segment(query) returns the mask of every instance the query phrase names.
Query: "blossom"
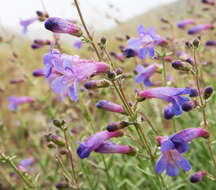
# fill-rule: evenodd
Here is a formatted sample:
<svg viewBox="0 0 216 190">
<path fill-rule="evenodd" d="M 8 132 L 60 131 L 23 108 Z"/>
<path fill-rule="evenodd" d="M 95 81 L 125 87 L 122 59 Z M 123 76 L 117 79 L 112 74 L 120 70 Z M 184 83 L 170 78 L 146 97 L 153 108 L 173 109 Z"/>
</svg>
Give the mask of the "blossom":
<svg viewBox="0 0 216 190">
<path fill-rule="evenodd" d="M 82 47 L 82 41 L 80 40 L 76 41 L 75 41 L 73 45 L 76 49 L 81 49 Z"/>
<path fill-rule="evenodd" d="M 90 154 L 93 150 L 94 151 L 100 147 L 103 143 L 111 138 L 116 137 L 122 135 L 122 132 L 120 131 L 111 132 L 105 131 L 101 131 L 103 132 L 99 132 L 91 136 L 83 142 L 82 143 L 78 143 L 80 144 L 77 150 L 77 154 L 78 154 L 80 158 L 87 158 Z"/>
<path fill-rule="evenodd" d="M 134 149 L 127 145 L 121 145 L 111 142 L 105 142 L 101 144 L 95 151 L 95 152 L 104 153 L 115 153 L 126 154 L 133 153 L 134 151 Z"/>
<path fill-rule="evenodd" d="M 26 96 L 20 96 L 18 97 L 14 96 L 10 96 L 8 99 L 8 100 L 10 103 L 8 107 L 8 109 L 14 111 L 18 111 L 18 105 L 20 105 L 26 103 L 31 103 L 33 100 L 33 98 Z"/>
<path fill-rule="evenodd" d="M 77 26 L 73 23 L 71 21 L 60 18 L 55 17 L 51 17 L 47 19 L 45 23 L 45 27 L 46 29 L 51 31 L 55 33 L 65 33 L 73 35 L 79 37 L 82 35 L 82 31 L 81 31 L 80 27 Z"/>
<path fill-rule="evenodd" d="M 137 51 L 139 59 L 145 59 L 147 52 L 152 59 L 154 55 L 154 45 L 159 43 L 161 39 L 159 35 L 157 35 L 155 29 L 152 27 L 149 28 L 147 32 L 143 25 L 140 25 L 138 28 L 137 32 L 139 36 L 139 38 L 130 38 L 127 43 L 129 48 L 130 48 Z"/>
<path fill-rule="evenodd" d="M 157 161 L 156 167 L 155 169 L 158 174 L 161 174 L 166 168 L 166 172 L 168 176 L 177 176 L 179 173 L 179 167 L 180 167 L 185 171 L 189 171 L 191 168 L 190 164 L 187 159 L 186 159 L 176 150 L 169 150 L 171 151 L 167 151 L 163 153 L 162 152 L 162 156 L 158 162 Z"/>
<path fill-rule="evenodd" d="M 192 141 L 195 138 L 201 137 L 206 138 L 210 137 L 209 136 L 209 132 L 204 129 L 200 127 L 198 128 L 188 128 L 181 131 L 171 136 L 166 140 L 162 142 L 161 149 L 162 152 L 165 152 L 169 150 L 176 149 L 179 153 L 183 153 L 188 151 L 189 150 L 189 146 L 188 142 Z"/>
<path fill-rule="evenodd" d="M 106 111 L 121 113 L 124 113 L 124 109 L 123 106 L 116 104 L 112 102 L 110 102 L 106 100 L 101 100 L 96 104 L 96 108 L 97 107 Z"/>
<path fill-rule="evenodd" d="M 214 3 L 215 5 L 214 0 L 202 0 L 202 3 L 210 5 L 214 5 Z"/>
<path fill-rule="evenodd" d="M 205 45 L 208 46 L 216 46 L 216 41 L 214 40 L 209 40 L 207 41 L 206 41 Z"/>
<path fill-rule="evenodd" d="M 54 93 L 58 94 L 62 97 L 66 96 L 68 94 L 71 100 L 76 101 L 78 100 L 78 83 L 85 80 L 91 76 L 91 75 L 96 74 L 103 72 L 109 68 L 109 67 L 106 63 L 102 62 L 96 62 L 92 60 L 81 60 L 79 56 L 75 55 L 73 56 L 65 54 L 61 54 L 58 52 L 52 51 L 52 47 L 51 46 L 50 52 L 44 55 L 44 72 L 47 79 L 51 84 L 51 88 L 54 92 Z"/>
<path fill-rule="evenodd" d="M 35 163 L 35 161 L 36 161 L 34 157 L 30 157 L 25 159 L 24 159 L 20 161 L 20 165 L 26 169 L 28 169 L 29 166 Z"/>
<path fill-rule="evenodd" d="M 196 183 L 201 181 L 204 177 L 208 175 L 208 173 L 206 171 L 202 170 L 200 171 L 199 171 L 193 174 L 190 178 L 190 180 L 192 183 Z"/>
<path fill-rule="evenodd" d="M 180 21 L 177 23 L 177 27 L 180 28 L 186 28 L 184 27 L 191 24 L 195 24 L 195 20 L 193 19 L 187 19 L 185 20 Z"/>
<path fill-rule="evenodd" d="M 25 20 L 21 20 L 20 23 L 20 24 L 23 28 L 23 33 L 26 34 L 27 32 L 27 27 L 31 24 L 38 20 L 38 17 L 33 17 L 35 18 L 30 18 Z"/>
<path fill-rule="evenodd" d="M 152 81 L 151 83 L 150 79 L 154 73 L 155 73 L 156 69 L 155 65 L 149 65 L 149 66 L 145 68 L 141 65 L 138 65 L 136 68 L 136 69 L 139 73 L 136 77 L 136 83 L 141 84 L 139 83 L 144 83 L 144 85 L 148 87 L 152 85 Z"/>
<path fill-rule="evenodd" d="M 195 26 L 194 26 L 188 30 L 188 34 L 191 35 L 196 34 L 202 31 L 212 29 L 213 28 L 212 25 L 208 24 L 200 24 Z"/>
<path fill-rule="evenodd" d="M 182 110 L 182 105 L 189 100 L 187 97 L 181 95 L 189 94 L 190 93 L 190 89 L 188 88 L 182 88 L 164 87 L 157 87 L 159 88 L 154 88 L 145 90 L 140 92 L 139 95 L 142 98 L 149 99 L 153 98 L 157 98 L 165 101 L 170 103 L 164 110 L 164 115 L 166 119 L 170 119 L 175 115 L 181 115 L 183 111 Z"/>
</svg>

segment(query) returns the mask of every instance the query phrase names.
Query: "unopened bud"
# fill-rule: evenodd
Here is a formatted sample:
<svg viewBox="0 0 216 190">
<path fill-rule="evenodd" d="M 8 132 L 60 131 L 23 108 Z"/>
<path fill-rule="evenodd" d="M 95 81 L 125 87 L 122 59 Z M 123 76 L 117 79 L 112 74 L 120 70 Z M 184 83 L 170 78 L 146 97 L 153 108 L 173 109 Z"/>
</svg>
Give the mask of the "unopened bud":
<svg viewBox="0 0 216 190">
<path fill-rule="evenodd" d="M 106 131 L 113 132 L 119 130 L 126 127 L 130 125 L 130 123 L 123 121 L 119 121 L 121 122 L 114 122 L 108 125 L 106 129 L 108 130 Z"/>
<path fill-rule="evenodd" d="M 197 97 L 199 94 L 197 89 L 196 88 L 192 88 L 189 95 L 191 97 Z"/>
<path fill-rule="evenodd" d="M 182 106 L 182 109 L 187 112 L 190 111 L 195 108 L 198 104 L 196 100 L 191 100 L 193 101 L 189 101 L 185 102 Z"/>
<path fill-rule="evenodd" d="M 201 170 L 202 171 L 199 171 L 193 174 L 190 178 L 190 182 L 192 183 L 196 183 L 201 181 L 204 177 L 208 175 L 209 174 L 205 171 Z"/>
<path fill-rule="evenodd" d="M 61 127 L 62 125 L 62 124 L 59 120 L 55 119 L 54 118 L 53 123 L 56 127 Z"/>
<path fill-rule="evenodd" d="M 212 94 L 213 92 L 213 88 L 209 86 L 210 87 L 205 88 L 203 96 L 204 99 L 208 99 Z"/>
<path fill-rule="evenodd" d="M 105 45 L 107 40 L 105 37 L 102 37 L 100 41 L 101 41 L 101 44 Z"/>
<path fill-rule="evenodd" d="M 96 107 L 97 107 L 106 111 L 121 113 L 125 113 L 124 112 L 123 106 L 116 104 L 115 103 L 104 100 L 100 100 L 96 105 Z"/>
<path fill-rule="evenodd" d="M 192 69 L 188 66 L 190 65 L 187 65 L 183 62 L 179 60 L 175 60 L 177 61 L 172 62 L 172 67 L 177 70 L 184 71 L 189 71 Z"/>
<path fill-rule="evenodd" d="M 116 73 L 118 75 L 122 74 L 123 72 L 121 68 L 117 68 Z"/>
<path fill-rule="evenodd" d="M 51 135 L 51 137 L 50 137 L 52 142 L 59 146 L 64 147 L 65 145 L 65 141 L 64 143 L 63 138 L 62 140 L 59 136 L 55 135 Z"/>
<path fill-rule="evenodd" d="M 109 71 L 108 74 L 107 74 L 109 79 L 114 79 L 115 77 L 115 73 L 113 71 Z"/>
<path fill-rule="evenodd" d="M 136 100 L 139 102 L 141 102 L 145 100 L 147 98 L 138 96 L 137 95 Z"/>
<path fill-rule="evenodd" d="M 64 155 L 68 153 L 67 149 L 61 148 L 59 151 L 60 154 Z"/>
<path fill-rule="evenodd" d="M 136 149 L 130 146 L 130 151 L 127 153 L 126 154 L 130 156 L 132 156 L 136 155 Z"/>
<path fill-rule="evenodd" d="M 51 149 L 56 148 L 54 143 L 50 142 L 47 144 L 47 147 Z"/>
<path fill-rule="evenodd" d="M 135 57 L 137 55 L 136 51 L 130 48 L 128 48 L 123 51 L 123 55 L 128 58 Z"/>
<path fill-rule="evenodd" d="M 186 41 L 185 44 L 185 45 L 187 48 L 191 48 L 192 47 L 192 43 L 190 41 Z"/>
<path fill-rule="evenodd" d="M 196 48 L 198 48 L 200 43 L 199 39 L 195 38 L 197 39 L 194 39 L 193 43 L 193 47 Z"/>
<path fill-rule="evenodd" d="M 110 86 L 110 82 L 108 80 L 104 79 L 102 80 L 95 80 L 89 81 L 84 84 L 84 87 L 87 89 L 91 89 L 102 88 L 109 87 Z"/>
<path fill-rule="evenodd" d="M 64 190 L 65 189 L 69 187 L 70 186 L 66 183 L 64 182 L 60 182 L 56 184 L 56 189 Z"/>
</svg>

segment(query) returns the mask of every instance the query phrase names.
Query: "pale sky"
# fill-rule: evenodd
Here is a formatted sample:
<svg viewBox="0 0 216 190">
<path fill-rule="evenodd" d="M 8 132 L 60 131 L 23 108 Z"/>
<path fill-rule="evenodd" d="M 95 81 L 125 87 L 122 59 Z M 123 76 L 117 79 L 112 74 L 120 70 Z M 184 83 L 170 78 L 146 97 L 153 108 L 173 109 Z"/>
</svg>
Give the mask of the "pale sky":
<svg viewBox="0 0 216 190">
<path fill-rule="evenodd" d="M 92 27 L 96 30 L 104 30 L 116 25 L 112 20 L 106 18 L 106 14 L 112 15 L 117 18 L 121 21 L 124 21 L 134 16 L 142 13 L 149 10 L 154 7 L 159 6 L 163 4 L 175 1 L 176 0 L 79 0 L 81 9 L 88 25 Z M 0 0 L 2 2 L 0 8 L 0 22 L 5 28 L 14 29 L 21 33 L 22 28 L 19 25 L 20 19 L 25 19 L 35 17 L 35 10 L 43 10 L 41 0 Z M 75 7 L 72 6 L 73 0 L 43 0 L 46 8 L 50 16 L 72 19 L 77 19 L 78 17 Z M 41 31 L 41 27 L 44 27 L 40 23 L 36 23 L 29 27 L 30 34 L 36 31 Z M 110 4 L 114 5 L 114 8 L 109 8 Z"/>
</svg>

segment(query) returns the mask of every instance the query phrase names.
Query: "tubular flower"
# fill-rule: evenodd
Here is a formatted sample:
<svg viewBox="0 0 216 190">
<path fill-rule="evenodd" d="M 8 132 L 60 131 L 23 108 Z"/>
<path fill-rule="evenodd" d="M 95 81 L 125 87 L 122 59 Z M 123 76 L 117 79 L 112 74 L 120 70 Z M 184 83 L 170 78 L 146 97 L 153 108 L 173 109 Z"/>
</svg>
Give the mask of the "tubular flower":
<svg viewBox="0 0 216 190">
<path fill-rule="evenodd" d="M 38 20 L 38 17 L 33 17 L 35 18 L 25 19 L 27 20 L 22 20 L 21 19 L 20 24 L 23 28 L 23 33 L 26 34 L 28 30 L 27 31 L 28 26 Z"/>
<path fill-rule="evenodd" d="M 189 35 L 197 34 L 198 33 L 205 30 L 209 30 L 213 28 L 213 26 L 209 24 L 201 24 L 197 25 L 189 29 L 188 32 Z"/>
<path fill-rule="evenodd" d="M 149 28 L 147 32 L 143 25 L 140 25 L 138 28 L 137 32 L 139 36 L 139 38 L 133 38 L 129 39 L 127 43 L 129 48 L 133 49 L 134 50 L 138 53 L 138 57 L 141 59 L 145 59 L 147 52 L 149 54 L 150 58 L 153 58 L 154 54 L 154 45 L 160 43 L 161 39 L 159 35 L 157 34 L 156 33 L 155 29 L 152 27 Z"/>
<path fill-rule="evenodd" d="M 190 94 L 190 89 L 188 88 L 181 88 L 163 87 L 157 87 L 159 88 L 155 88 L 142 91 L 139 94 L 140 97 L 143 98 L 147 99 L 156 98 L 163 100 L 170 103 L 164 110 L 164 115 L 166 119 L 170 119 L 175 115 L 181 115 L 183 111 L 182 110 L 182 106 L 185 102 L 189 101 L 189 98 L 180 95 Z"/>
<path fill-rule="evenodd" d="M 111 142 L 106 142 L 102 144 L 95 150 L 95 152 L 104 153 L 115 153 L 126 154 L 130 154 L 135 153 L 134 149 L 129 146 L 125 145 L 119 145 L 115 143 Z"/>
<path fill-rule="evenodd" d="M 155 73 L 156 69 L 154 65 L 149 65 L 149 66 L 145 68 L 141 65 L 138 65 L 136 68 L 136 69 L 139 73 L 136 77 L 136 83 L 141 84 L 139 83 L 144 83 L 144 85 L 148 87 L 152 85 L 152 81 L 151 83 L 150 79 L 154 73 Z"/>
<path fill-rule="evenodd" d="M 162 152 L 166 152 L 166 151 L 174 149 L 178 151 L 179 153 L 183 153 L 188 151 L 189 150 L 189 146 L 188 142 L 192 141 L 195 138 L 201 137 L 206 138 L 210 137 L 209 136 L 209 132 L 202 128 L 188 128 L 186 129 L 181 131 L 169 137 L 168 140 L 163 141 L 161 146 L 161 150 Z"/>
<path fill-rule="evenodd" d="M 91 75 L 96 74 L 103 72 L 109 68 L 109 67 L 106 63 L 102 62 L 96 62 L 92 60 L 81 60 L 79 56 L 75 55 L 74 56 L 63 54 L 58 53 L 60 52 L 53 52 L 51 47 L 50 52 L 44 55 L 44 72 L 47 79 L 51 84 L 51 88 L 55 93 L 61 95 L 59 96 L 64 96 L 68 94 L 71 100 L 76 101 L 78 100 L 78 83 L 87 79 L 91 76 Z"/>
<path fill-rule="evenodd" d="M 96 108 L 97 107 L 106 111 L 121 113 L 124 113 L 124 109 L 123 106 L 116 104 L 112 102 L 110 102 L 106 100 L 101 100 L 96 104 Z"/>
<path fill-rule="evenodd" d="M 205 45 L 211 47 L 216 46 L 216 41 L 212 40 L 207 40 L 209 41 L 206 41 Z"/>
<path fill-rule="evenodd" d="M 81 40 L 77 40 L 79 41 L 75 41 L 73 45 L 75 48 L 79 50 L 80 49 L 81 49 L 83 44 Z"/>
<path fill-rule="evenodd" d="M 121 131 L 111 132 L 105 131 L 101 131 L 103 132 L 99 132 L 93 135 L 87 139 L 82 143 L 78 143 L 80 144 L 77 150 L 77 154 L 78 154 L 80 158 L 87 158 L 93 150 L 94 151 L 97 150 L 103 143 L 111 138 L 123 135 Z M 99 150 L 100 152 L 100 149 Z"/>
<path fill-rule="evenodd" d="M 186 19 L 188 20 L 183 20 L 178 22 L 177 25 L 178 28 L 184 28 L 188 25 L 193 24 L 195 24 L 195 20 L 193 19 Z"/>
<path fill-rule="evenodd" d="M 45 27 L 46 29 L 51 31 L 55 33 L 65 33 L 73 35 L 79 37 L 82 35 L 82 32 L 80 28 L 73 23 L 71 21 L 55 17 L 51 17 L 47 19 L 45 23 Z"/>
<path fill-rule="evenodd" d="M 20 165 L 23 167 L 28 170 L 29 169 L 29 165 L 30 166 L 36 162 L 35 158 L 31 157 L 24 159 L 20 161 Z"/>
<path fill-rule="evenodd" d="M 26 96 L 21 96 L 17 97 L 15 96 L 10 96 L 8 99 L 9 103 L 10 101 L 10 106 L 9 104 L 8 109 L 14 111 L 18 111 L 18 105 L 20 105 L 26 103 L 31 103 L 33 100 L 33 98 Z"/>
</svg>

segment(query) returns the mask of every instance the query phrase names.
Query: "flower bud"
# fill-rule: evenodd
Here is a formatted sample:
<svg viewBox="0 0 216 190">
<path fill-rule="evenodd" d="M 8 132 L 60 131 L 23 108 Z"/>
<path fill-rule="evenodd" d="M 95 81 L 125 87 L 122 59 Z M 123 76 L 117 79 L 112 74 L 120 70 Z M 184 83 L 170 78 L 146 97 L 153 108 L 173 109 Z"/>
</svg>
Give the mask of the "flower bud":
<svg viewBox="0 0 216 190">
<path fill-rule="evenodd" d="M 64 143 L 63 138 L 62 140 L 59 136 L 55 135 L 51 135 L 51 137 L 50 137 L 52 142 L 59 146 L 64 147 L 65 145 L 65 141 Z"/>
<path fill-rule="evenodd" d="M 123 106 L 116 104 L 105 100 L 101 100 L 96 104 L 96 108 L 97 107 L 106 111 L 121 113 L 125 113 L 124 112 Z"/>
<path fill-rule="evenodd" d="M 199 94 L 197 89 L 196 88 L 192 88 L 189 95 L 191 97 L 197 97 Z"/>
<path fill-rule="evenodd" d="M 192 47 L 192 43 L 190 41 L 186 41 L 185 44 L 185 45 L 187 48 L 191 48 Z"/>
<path fill-rule="evenodd" d="M 71 22 L 70 21 L 55 17 L 51 17 L 47 19 L 45 23 L 45 27 L 46 29 L 51 31 L 55 33 L 65 33 L 73 35 L 78 37 L 82 36 L 82 32 L 80 28 Z"/>
<path fill-rule="evenodd" d="M 130 48 L 128 48 L 123 51 L 123 55 L 128 58 L 135 57 L 137 55 L 136 51 Z"/>
<path fill-rule="evenodd" d="M 61 148 L 59 151 L 60 154 L 63 155 L 67 154 L 68 153 L 67 149 Z"/>
<path fill-rule="evenodd" d="M 176 69 L 176 70 L 185 71 L 190 71 L 191 68 L 183 62 L 179 60 L 175 60 L 177 61 L 172 62 L 172 67 Z"/>
<path fill-rule="evenodd" d="M 33 76 L 36 77 L 45 76 L 44 70 L 42 69 L 35 69 L 32 73 Z"/>
<path fill-rule="evenodd" d="M 205 88 L 203 96 L 204 99 L 208 99 L 212 94 L 213 92 L 213 88 L 209 86 L 210 87 Z"/>
<path fill-rule="evenodd" d="M 185 102 L 182 106 L 182 109 L 187 112 L 190 111 L 195 108 L 198 104 L 196 100 L 191 100 L 193 101 L 189 101 Z"/>
<path fill-rule="evenodd" d="M 123 121 L 119 121 L 121 122 L 114 122 L 106 126 L 108 127 L 107 128 L 106 127 L 107 131 L 111 132 L 119 130 L 126 127 L 130 125 L 130 123 Z"/>
<path fill-rule="evenodd" d="M 122 74 L 123 72 L 121 68 L 117 68 L 116 73 L 118 75 Z"/>
<path fill-rule="evenodd" d="M 126 153 L 127 155 L 131 156 L 135 156 L 136 154 L 136 149 L 130 146 L 128 147 L 130 147 L 130 151 Z"/>
<path fill-rule="evenodd" d="M 198 48 L 200 43 L 199 39 L 195 38 L 197 39 L 194 39 L 193 44 L 194 48 Z"/>
<path fill-rule="evenodd" d="M 91 89 L 102 88 L 109 87 L 110 86 L 110 82 L 108 80 L 104 79 L 102 80 L 95 80 L 89 81 L 84 84 L 84 87 L 87 89 Z"/>
<path fill-rule="evenodd" d="M 201 181 L 204 177 L 208 175 L 209 174 L 205 171 L 201 170 L 202 171 L 199 171 L 193 174 L 190 178 L 190 182 L 192 183 L 196 183 Z"/>
<path fill-rule="evenodd" d="M 60 189 L 61 190 L 65 189 L 69 187 L 67 183 L 64 182 L 60 182 L 56 184 L 56 189 Z"/>
<path fill-rule="evenodd" d="M 216 41 L 210 40 L 206 41 L 206 44 L 204 45 L 209 46 L 216 46 Z"/>
<path fill-rule="evenodd" d="M 56 127 L 61 127 L 62 125 L 62 124 L 59 120 L 55 119 L 54 118 L 53 123 Z"/>
<path fill-rule="evenodd" d="M 101 44 L 105 45 L 107 40 L 105 37 L 102 37 L 100 41 L 101 41 Z"/>
<path fill-rule="evenodd" d="M 51 149 L 55 148 L 55 145 L 51 142 L 50 141 L 47 145 L 47 147 Z"/>
<path fill-rule="evenodd" d="M 115 77 L 115 73 L 113 71 L 109 71 L 108 74 L 107 74 L 109 79 L 114 79 Z"/>
</svg>

